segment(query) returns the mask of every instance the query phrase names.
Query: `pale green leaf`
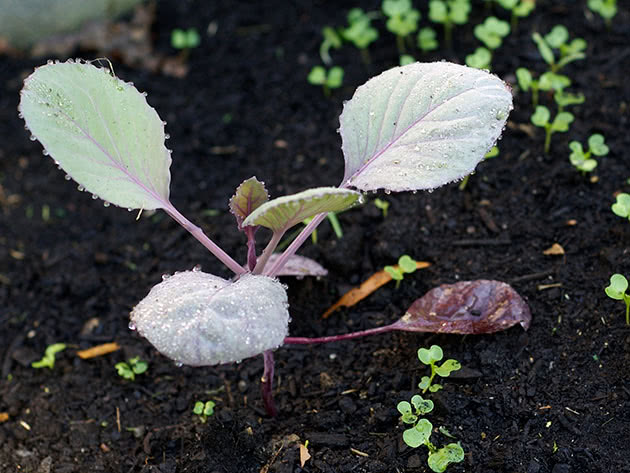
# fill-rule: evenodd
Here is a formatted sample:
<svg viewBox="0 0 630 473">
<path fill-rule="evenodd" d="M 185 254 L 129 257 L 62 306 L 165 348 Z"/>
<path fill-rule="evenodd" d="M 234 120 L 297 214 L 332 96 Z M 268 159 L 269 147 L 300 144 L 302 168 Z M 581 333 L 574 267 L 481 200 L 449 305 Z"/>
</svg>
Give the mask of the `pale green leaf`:
<svg viewBox="0 0 630 473">
<path fill-rule="evenodd" d="M 269 228 L 274 231 L 284 231 L 308 218 L 324 212 L 338 212 L 346 209 L 358 201 L 361 197 L 360 193 L 351 190 L 329 187 L 311 189 L 295 194 L 274 199 L 263 204 L 248 216 L 243 222 L 242 226 L 259 225 Z"/>
<path fill-rule="evenodd" d="M 445 62 L 416 63 L 388 70 L 359 87 L 350 101 L 346 103 L 340 119 L 345 165 L 344 184 L 362 190 L 375 190 L 381 188 L 394 191 L 431 189 L 461 178 L 470 173 L 494 144 L 502 131 L 512 106 L 512 96 L 508 86 L 495 76 L 483 71 Z"/>
<path fill-rule="evenodd" d="M 70 177 L 92 194 L 121 207 L 149 210 L 168 206 L 171 156 L 165 145 L 164 125 L 155 110 L 148 105 L 145 97 L 134 86 L 111 75 L 107 69 L 100 69 L 90 64 L 70 62 L 41 66 L 26 79 L 21 94 L 19 110 L 33 136 L 41 142 L 45 150 Z"/>
</svg>

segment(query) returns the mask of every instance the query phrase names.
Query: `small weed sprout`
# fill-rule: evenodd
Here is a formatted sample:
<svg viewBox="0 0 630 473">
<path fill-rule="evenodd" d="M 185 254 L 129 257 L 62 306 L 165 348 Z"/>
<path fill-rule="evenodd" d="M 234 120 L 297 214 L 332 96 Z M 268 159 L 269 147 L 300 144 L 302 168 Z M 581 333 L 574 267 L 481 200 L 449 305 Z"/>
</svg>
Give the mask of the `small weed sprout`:
<svg viewBox="0 0 630 473">
<path fill-rule="evenodd" d="M 405 274 L 409 274 L 415 272 L 417 268 L 416 261 L 408 255 L 403 255 L 399 258 L 397 266 L 385 266 L 384 271 L 388 273 L 396 283 L 395 288 L 398 289 L 400 285 L 400 283 L 403 279 Z"/>
<path fill-rule="evenodd" d="M 54 368 L 56 354 L 66 349 L 66 344 L 62 343 L 57 343 L 49 345 L 45 350 L 45 353 L 42 359 L 34 362 L 30 365 L 34 368 L 42 368 L 46 367 L 50 369 Z"/>
<path fill-rule="evenodd" d="M 424 52 L 432 51 L 438 49 L 439 45 L 437 38 L 437 33 L 433 28 L 429 27 L 422 27 L 417 36 L 417 46 Z"/>
<path fill-rule="evenodd" d="M 373 203 L 377 208 L 381 210 L 383 218 L 386 218 L 390 204 L 387 200 L 379 199 L 381 198 L 377 198 L 375 199 L 374 199 Z"/>
<path fill-rule="evenodd" d="M 132 381 L 135 380 L 135 376 L 146 372 L 148 368 L 148 364 L 139 357 L 133 357 L 124 362 L 116 363 L 115 368 L 119 376 Z"/>
<path fill-rule="evenodd" d="M 569 126 L 574 120 L 574 116 L 568 112 L 559 112 L 554 118 L 552 122 L 550 122 L 550 112 L 548 108 L 544 106 L 538 105 L 536 108 L 534 113 L 531 117 L 531 121 L 534 125 L 545 129 L 545 136 L 544 149 L 545 153 L 549 153 L 552 134 L 556 132 L 566 132 L 569 130 Z"/>
<path fill-rule="evenodd" d="M 625 193 L 621 193 L 616 196 L 616 201 L 611 208 L 613 212 L 616 215 L 620 217 L 630 219 L 630 194 Z"/>
<path fill-rule="evenodd" d="M 510 32 L 510 25 L 506 22 L 499 19 L 493 16 L 487 18 L 482 24 L 477 25 L 474 29 L 474 36 L 478 39 L 490 50 L 494 50 L 501 46 L 503 40 Z"/>
<path fill-rule="evenodd" d="M 430 0 L 429 5 L 429 19 L 435 23 L 439 23 L 444 25 L 444 37 L 447 48 L 451 50 L 452 44 L 452 33 L 453 25 L 462 25 L 468 23 L 468 17 L 471 7 L 469 0 Z"/>
<path fill-rule="evenodd" d="M 548 91 L 552 90 L 557 91 L 561 91 L 565 88 L 571 86 L 571 80 L 566 76 L 550 72 L 549 71 L 542 74 L 539 79 L 534 79 L 532 74 L 528 69 L 521 67 L 516 70 L 516 75 L 519 87 L 525 92 L 528 92 L 531 88 L 532 98 L 532 103 L 534 107 L 538 106 L 539 91 Z"/>
<path fill-rule="evenodd" d="M 579 141 L 572 141 L 569 143 L 569 147 L 572 151 L 569 157 L 571 163 L 575 168 L 583 173 L 587 173 L 593 171 L 597 165 L 597 161 L 591 157 L 594 156 L 604 156 L 608 154 L 609 150 L 608 146 L 605 144 L 604 136 L 600 134 L 592 134 L 588 140 L 588 148 L 585 152 L 582 145 Z"/>
<path fill-rule="evenodd" d="M 481 69 L 489 70 L 491 65 L 492 55 L 491 51 L 484 47 L 478 47 L 474 52 L 474 53 L 466 56 L 465 61 L 467 66 L 476 68 Z"/>
<path fill-rule="evenodd" d="M 341 31 L 342 36 L 345 40 L 354 44 L 361 52 L 362 58 L 365 63 L 370 63 L 370 60 L 368 48 L 370 44 L 378 39 L 378 30 L 371 26 L 372 15 L 364 12 L 361 8 L 354 8 L 349 11 L 347 18 L 349 26 Z"/>
<path fill-rule="evenodd" d="M 587 6 L 590 10 L 599 14 L 605 21 L 607 27 L 611 27 L 612 19 L 617 13 L 617 0 L 588 0 Z"/>
<path fill-rule="evenodd" d="M 561 69 L 568 64 L 577 60 L 585 59 L 585 53 L 583 52 L 586 48 L 587 44 L 585 40 L 581 38 L 577 38 L 568 43 L 569 35 L 567 28 L 562 25 L 556 25 L 548 34 L 543 37 L 537 32 L 533 33 L 532 38 L 536 44 L 541 55 L 545 62 L 549 65 L 551 72 L 557 73 Z M 557 59 L 552 49 L 558 49 L 559 55 Z"/>
<path fill-rule="evenodd" d="M 193 413 L 198 416 L 199 420 L 203 423 L 207 423 L 207 418 L 213 415 L 214 413 L 215 402 L 211 401 L 201 402 L 203 401 L 197 401 L 194 406 Z"/>
<path fill-rule="evenodd" d="M 421 16 L 419 11 L 413 8 L 411 0 L 383 0 L 382 7 L 383 14 L 387 17 L 386 26 L 388 30 L 396 36 L 397 47 L 400 54 L 405 54 L 405 43 L 411 34 L 418 30 L 418 22 Z"/>
<path fill-rule="evenodd" d="M 433 383 L 435 376 L 448 377 L 452 371 L 460 370 L 461 365 L 457 360 L 451 359 L 446 360 L 439 366 L 436 365 L 437 362 L 443 359 L 443 353 L 442 348 L 436 345 L 432 345 L 429 349 L 421 348 L 418 351 L 418 359 L 424 364 L 431 367 L 431 375 L 422 377 L 418 387 L 418 388 L 422 390 L 423 395 L 427 390 L 431 392 L 436 392 L 443 388 L 443 386 L 439 384 Z"/>
<path fill-rule="evenodd" d="M 582 93 L 574 94 L 567 92 L 563 90 L 558 90 L 554 95 L 554 100 L 558 106 L 558 112 L 563 112 L 565 107 L 573 105 L 578 105 L 584 103 L 585 97 Z"/>
<path fill-rule="evenodd" d="M 610 278 L 610 284 L 605 288 L 605 292 L 609 298 L 616 300 L 621 300 L 625 303 L 626 309 L 626 324 L 630 326 L 630 294 L 626 293 L 628 286 L 628 281 L 622 274 L 613 274 Z"/>
<path fill-rule="evenodd" d="M 180 29 L 174 29 L 171 33 L 171 46 L 176 49 L 183 50 L 189 50 L 196 47 L 200 45 L 200 38 L 199 34 L 195 28 L 190 28 L 186 30 Z"/>
<path fill-rule="evenodd" d="M 527 17 L 535 8 L 535 0 L 497 0 L 497 2 L 504 8 L 511 11 L 511 26 L 514 31 L 517 26 L 518 22 L 518 18 Z"/>
<path fill-rule="evenodd" d="M 322 29 L 323 40 L 319 50 L 320 56 L 325 65 L 329 65 L 332 63 L 332 59 L 330 55 L 330 49 L 339 49 L 342 45 L 342 39 L 335 29 L 331 27 L 327 26 Z"/>
<path fill-rule="evenodd" d="M 307 78 L 308 82 L 313 85 L 318 85 L 322 86 L 325 95 L 330 97 L 331 89 L 340 88 L 343 82 L 344 71 L 342 67 L 338 66 L 334 66 L 327 71 L 323 66 L 314 66 L 311 70 Z"/>
</svg>

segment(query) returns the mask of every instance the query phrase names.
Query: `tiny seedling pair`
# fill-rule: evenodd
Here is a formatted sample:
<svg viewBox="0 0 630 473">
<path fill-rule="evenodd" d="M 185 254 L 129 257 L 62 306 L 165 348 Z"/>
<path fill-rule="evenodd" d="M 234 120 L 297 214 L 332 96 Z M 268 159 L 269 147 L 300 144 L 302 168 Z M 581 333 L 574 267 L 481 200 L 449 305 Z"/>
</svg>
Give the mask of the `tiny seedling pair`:
<svg viewBox="0 0 630 473">
<path fill-rule="evenodd" d="M 616 300 L 620 300 L 624 302 L 626 307 L 626 324 L 630 326 L 630 294 L 626 292 L 628 288 L 628 281 L 625 276 L 618 274 L 613 274 L 610 279 L 610 284 L 605 289 L 606 294 L 612 299 Z"/>
<path fill-rule="evenodd" d="M 116 363 L 115 368 L 119 376 L 132 381 L 135 380 L 135 376 L 143 373 L 147 371 L 148 367 L 148 363 L 142 360 L 137 356 L 129 359 L 125 362 Z"/>
<path fill-rule="evenodd" d="M 571 163 L 575 168 L 583 173 L 587 173 L 592 171 L 596 168 L 598 163 L 592 156 L 596 156 L 600 157 L 608 154 L 609 150 L 608 146 L 605 144 L 603 135 L 599 134 L 593 134 L 588 139 L 588 149 L 585 151 L 581 143 L 577 141 L 572 141 L 568 144 L 571 151 L 569 158 Z"/>
</svg>

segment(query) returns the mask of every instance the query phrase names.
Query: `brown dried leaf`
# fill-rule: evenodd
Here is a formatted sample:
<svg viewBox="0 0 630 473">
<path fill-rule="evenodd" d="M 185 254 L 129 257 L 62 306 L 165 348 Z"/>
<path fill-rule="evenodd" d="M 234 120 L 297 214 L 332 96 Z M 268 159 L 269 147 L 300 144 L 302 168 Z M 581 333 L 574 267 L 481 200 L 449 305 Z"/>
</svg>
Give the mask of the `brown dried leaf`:
<svg viewBox="0 0 630 473">
<path fill-rule="evenodd" d="M 84 350 L 78 351 L 77 354 L 80 358 L 84 359 L 88 359 L 104 355 L 118 350 L 121 347 L 115 342 L 111 342 L 100 345 Z"/>
<path fill-rule="evenodd" d="M 328 272 L 325 268 L 315 261 L 307 257 L 296 255 L 292 255 L 287 261 L 283 268 L 278 272 L 277 276 L 294 276 L 299 279 L 305 276 L 313 276 L 320 277 L 327 276 Z M 267 267 L 272 267 L 281 254 L 272 254 L 267 263 Z"/>
<path fill-rule="evenodd" d="M 405 315 L 393 325 L 399 330 L 423 332 L 469 334 L 485 334 L 504 330 L 519 322 L 526 331 L 530 325 L 531 315 L 529 308 L 525 302 L 515 290 L 507 284 L 499 281 L 485 280 L 474 280 L 442 285 L 433 289 L 412 304 Z"/>
<path fill-rule="evenodd" d="M 564 249 L 560 244 L 556 243 L 555 242 L 552 246 L 545 250 L 543 252 L 544 255 L 564 255 L 565 253 Z"/>
<path fill-rule="evenodd" d="M 311 457 L 310 453 L 309 455 L 307 444 L 308 446 L 308 441 L 305 446 L 305 444 L 301 444 L 299 445 L 300 457 L 300 465 L 303 469 L 305 464 Z"/>
</svg>

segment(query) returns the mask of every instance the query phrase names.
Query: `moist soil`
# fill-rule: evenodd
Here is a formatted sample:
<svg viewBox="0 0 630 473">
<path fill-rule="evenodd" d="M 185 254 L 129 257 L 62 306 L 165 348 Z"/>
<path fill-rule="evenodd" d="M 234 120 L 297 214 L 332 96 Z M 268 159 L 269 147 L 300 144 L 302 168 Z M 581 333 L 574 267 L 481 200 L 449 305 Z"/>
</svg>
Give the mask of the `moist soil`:
<svg viewBox="0 0 630 473">
<path fill-rule="evenodd" d="M 516 67 L 525 66 L 538 73 L 546 69 L 530 37 L 533 30 L 545 33 L 558 23 L 588 42 L 587 58 L 564 69 L 586 101 L 569 109 L 576 117 L 568 133 L 554 134 L 550 153 L 543 153 L 543 132 L 528 122 L 533 110 L 529 95 L 515 89 L 515 106 L 500 144 L 500 156 L 481 163 L 463 192 L 454 184 L 430 192 L 371 195 L 391 202 L 387 218 L 371 203 L 339 215 L 344 235 L 337 240 L 326 221 L 319 229 L 317 244 L 308 243 L 300 252 L 328 268 L 328 278 L 282 279 L 289 287 L 292 336 L 318 337 L 380 326 L 397 320 L 416 299 L 437 285 L 465 280 L 492 279 L 509 282 L 528 302 L 534 319 L 528 332 L 519 326 L 491 335 L 461 335 L 394 333 L 323 345 L 286 346 L 277 350 L 274 392 L 279 414 L 273 419 L 264 412 L 259 388 L 262 356 L 232 365 L 199 368 L 177 367 L 128 328 L 128 312 L 165 274 L 201 265 L 204 271 L 227 277 L 231 274 L 195 240 L 161 212 L 141 215 L 110 207 L 76 190 L 24 130 L 16 110 L 22 79 L 48 57 L 0 56 L 0 214 L 0 366 L 0 472 L 193 472 L 197 473 L 290 472 L 426 472 L 427 450 L 406 447 L 396 404 L 418 392 L 417 383 L 428 372 L 416 357 L 417 348 L 437 344 L 464 367 L 443 382 L 444 389 L 430 396 L 436 408 L 427 416 L 436 428 L 442 425 L 466 450 L 464 462 L 448 467 L 451 472 L 585 473 L 630 471 L 627 448 L 630 437 L 630 327 L 625 324 L 623 303 L 609 299 L 603 290 L 613 272 L 630 276 L 630 223 L 610 211 L 616 192 L 630 192 L 628 116 L 630 40 L 630 13 L 623 1 L 610 29 L 580 1 L 541 2 L 495 54 L 492 71 L 514 85 Z M 328 97 L 305 81 L 311 67 L 321 62 L 318 52 L 323 25 L 344 26 L 346 11 L 360 3 L 159 1 L 151 33 L 155 54 L 175 56 L 168 40 L 173 27 L 196 27 L 202 34 L 201 46 L 190 51 L 188 75 L 182 79 L 113 62 L 117 75 L 143 90 L 167 124 L 173 156 L 171 195 L 174 205 L 241 262 L 247 257 L 243 238 L 227 209 L 227 201 L 241 181 L 253 175 L 264 181 L 273 197 L 340 182 L 344 170 L 337 121 L 343 105 L 360 83 L 399 62 L 394 37 L 377 21 L 381 38 L 370 47 L 371 63 L 367 66 L 351 45 L 332 52 L 334 63 L 345 67 L 344 85 Z M 405 253 L 432 265 L 406 277 L 398 290 L 390 283 L 356 305 L 322 320 L 320 315 L 345 292 Z M 470 24 L 455 28 L 453 48 L 415 56 L 424 62 L 443 59 L 460 62 L 478 46 L 471 30 L 490 13 L 482 2 L 475 2 Z M 604 134 L 611 151 L 591 174 L 582 175 L 569 163 L 569 140 L 585 141 L 594 131 Z M 149 370 L 132 381 L 118 377 L 114 365 L 135 355 L 148 362 Z M 52 369 L 30 367 L 50 343 L 67 343 Z M 119 343 L 119 351 L 87 360 L 76 357 L 76 351 L 109 342 Z M 198 400 L 214 400 L 216 412 L 203 423 L 191 411 Z M 299 445 L 307 443 L 311 457 L 301 466 Z M 454 441 L 436 430 L 432 438 L 438 446 Z M 93 59 L 99 52 L 76 49 L 71 55 Z M 564 255 L 543 254 L 554 243 L 562 246 Z M 540 101 L 555 110 L 552 98 L 543 94 Z M 378 10 L 378 3 L 363 3 L 363 9 Z M 422 26 L 429 25 L 424 2 Z"/>
</svg>

